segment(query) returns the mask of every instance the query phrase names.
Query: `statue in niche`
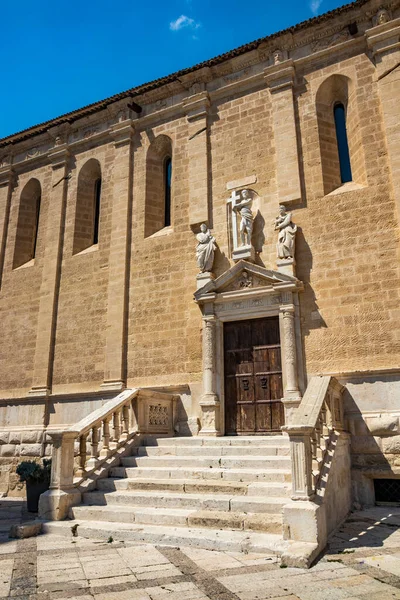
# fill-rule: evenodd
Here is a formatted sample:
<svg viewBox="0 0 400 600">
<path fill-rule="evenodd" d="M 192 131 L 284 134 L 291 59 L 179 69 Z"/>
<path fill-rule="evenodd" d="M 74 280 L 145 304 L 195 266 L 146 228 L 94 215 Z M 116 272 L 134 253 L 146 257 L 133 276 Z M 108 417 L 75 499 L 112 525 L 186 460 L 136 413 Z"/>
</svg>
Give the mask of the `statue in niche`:
<svg viewBox="0 0 400 600">
<path fill-rule="evenodd" d="M 386 23 L 390 21 L 391 19 L 389 12 L 385 9 L 381 8 L 378 12 L 375 18 L 375 25 L 381 25 Z"/>
<path fill-rule="evenodd" d="M 295 246 L 295 237 L 297 230 L 297 226 L 292 221 L 292 216 L 291 212 L 287 212 L 285 205 L 279 205 L 279 214 L 275 221 L 275 230 L 279 231 L 277 247 L 277 255 L 278 259 L 283 259 L 294 258 Z"/>
<path fill-rule="evenodd" d="M 213 266 L 215 251 L 217 247 L 216 245 L 216 241 L 211 232 L 204 222 L 200 227 L 200 233 L 196 237 L 198 243 L 196 249 L 196 254 L 197 264 L 200 269 L 200 272 L 211 272 Z"/>
<path fill-rule="evenodd" d="M 240 225 L 241 246 L 251 246 L 251 240 L 253 228 L 253 214 L 251 208 L 253 201 L 250 195 L 248 190 L 243 190 L 241 193 L 241 199 L 239 203 L 234 205 L 233 210 L 240 214 L 241 218 Z"/>
</svg>

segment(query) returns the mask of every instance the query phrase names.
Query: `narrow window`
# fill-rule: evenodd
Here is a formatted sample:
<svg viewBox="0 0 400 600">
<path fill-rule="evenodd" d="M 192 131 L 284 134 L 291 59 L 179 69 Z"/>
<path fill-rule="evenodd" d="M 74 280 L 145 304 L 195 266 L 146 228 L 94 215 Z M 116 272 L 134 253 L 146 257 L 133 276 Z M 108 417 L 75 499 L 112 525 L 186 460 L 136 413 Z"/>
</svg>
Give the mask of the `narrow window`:
<svg viewBox="0 0 400 600">
<path fill-rule="evenodd" d="M 338 150 L 340 169 L 341 182 L 344 183 L 352 181 L 352 176 L 350 158 L 347 134 L 345 108 L 341 102 L 334 105 L 334 117 Z"/>
<path fill-rule="evenodd" d="M 101 177 L 95 181 L 94 208 L 94 221 L 93 240 L 93 244 L 98 244 L 99 238 L 99 232 L 100 210 L 101 186 Z"/>
<path fill-rule="evenodd" d="M 167 157 L 165 161 L 164 170 L 165 188 L 164 211 L 164 226 L 171 226 L 171 192 L 172 170 L 172 161 L 170 157 Z"/>
<path fill-rule="evenodd" d="M 36 254 L 36 250 L 38 237 L 39 222 L 40 210 L 41 200 L 41 196 L 40 194 L 37 198 L 36 203 L 36 215 L 34 229 L 33 241 L 32 254 L 32 258 L 35 258 Z"/>
</svg>

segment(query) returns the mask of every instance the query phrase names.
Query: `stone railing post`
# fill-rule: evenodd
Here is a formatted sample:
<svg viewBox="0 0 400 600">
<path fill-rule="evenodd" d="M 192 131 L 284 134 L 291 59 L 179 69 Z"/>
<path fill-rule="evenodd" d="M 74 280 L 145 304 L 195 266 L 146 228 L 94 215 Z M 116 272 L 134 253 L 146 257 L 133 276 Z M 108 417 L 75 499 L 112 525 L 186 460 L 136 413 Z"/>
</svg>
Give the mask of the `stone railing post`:
<svg viewBox="0 0 400 600">
<path fill-rule="evenodd" d="M 79 431 L 56 431 L 48 433 L 53 442 L 52 457 L 52 463 L 50 489 L 40 496 L 39 507 L 39 516 L 44 519 L 55 520 L 63 520 L 67 515 L 70 507 L 79 503 L 81 499 L 81 494 L 74 486 L 73 478 L 74 476 L 74 443 L 78 435 Z"/>
<path fill-rule="evenodd" d="M 209 315 L 203 318 L 203 394 L 201 398 L 200 405 L 202 413 L 201 422 L 201 435 L 220 435 L 220 402 L 215 390 L 216 364 L 216 320 L 213 315 Z"/>
<path fill-rule="evenodd" d="M 302 430 L 294 430 L 288 429 L 290 441 L 291 462 L 292 476 L 292 500 L 309 500 L 314 496 L 312 470 L 312 458 L 311 437 L 312 429 Z"/>
</svg>

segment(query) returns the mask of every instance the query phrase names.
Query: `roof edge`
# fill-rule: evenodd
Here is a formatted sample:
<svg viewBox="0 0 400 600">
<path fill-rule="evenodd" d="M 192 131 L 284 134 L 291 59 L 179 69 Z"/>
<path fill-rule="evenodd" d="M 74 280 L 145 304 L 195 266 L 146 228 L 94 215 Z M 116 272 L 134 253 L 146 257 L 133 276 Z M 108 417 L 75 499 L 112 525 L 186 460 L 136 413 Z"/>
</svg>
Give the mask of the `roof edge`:
<svg viewBox="0 0 400 600">
<path fill-rule="evenodd" d="M 73 122 L 79 119 L 96 113 L 121 100 L 137 96 L 173 82 L 183 76 L 206 67 L 212 67 L 239 56 L 257 48 L 261 44 L 289 33 L 295 33 L 301 30 L 318 24 L 366 4 L 371 0 L 356 0 L 342 6 L 269 35 L 258 39 L 222 54 L 192 66 L 129 89 L 62 115 L 35 125 L 0 139 L 0 148 L 28 139 L 46 132 L 49 128 Z"/>
</svg>

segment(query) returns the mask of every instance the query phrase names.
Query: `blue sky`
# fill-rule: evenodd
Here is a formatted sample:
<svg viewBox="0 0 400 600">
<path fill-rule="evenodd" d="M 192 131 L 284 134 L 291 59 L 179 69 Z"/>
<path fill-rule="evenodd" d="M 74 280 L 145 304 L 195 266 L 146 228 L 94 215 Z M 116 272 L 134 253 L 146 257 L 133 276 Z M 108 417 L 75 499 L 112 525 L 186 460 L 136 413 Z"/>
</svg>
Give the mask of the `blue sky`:
<svg viewBox="0 0 400 600">
<path fill-rule="evenodd" d="M 3 0 L 1 12 L 0 53 L 1 58 L 0 138 L 138 85 L 200 62 L 258 38 L 265 36 L 347 3 L 339 0 L 182 0 L 159 0 L 136 2 L 124 0 L 72 0 L 66 2 L 44 0 Z"/>
</svg>

